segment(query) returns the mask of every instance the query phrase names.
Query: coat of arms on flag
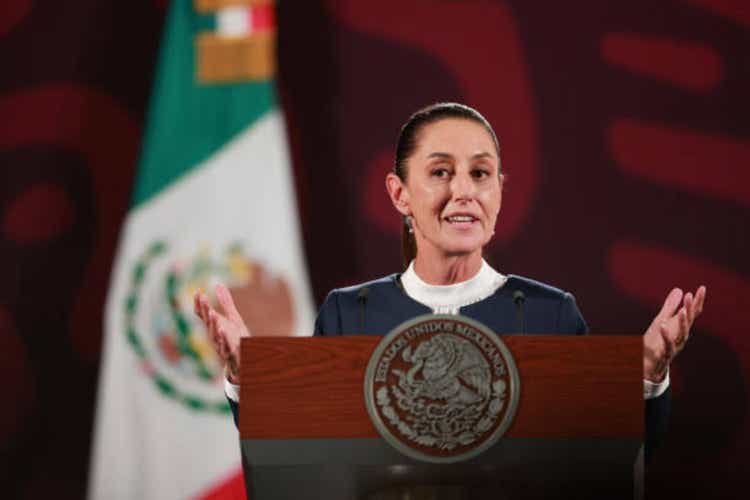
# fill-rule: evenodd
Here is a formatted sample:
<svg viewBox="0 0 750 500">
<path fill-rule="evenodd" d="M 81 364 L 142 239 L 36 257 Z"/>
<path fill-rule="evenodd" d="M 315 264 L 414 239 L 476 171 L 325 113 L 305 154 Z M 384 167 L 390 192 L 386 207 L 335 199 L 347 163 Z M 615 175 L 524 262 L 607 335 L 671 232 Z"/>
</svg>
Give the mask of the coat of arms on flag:
<svg viewBox="0 0 750 500">
<path fill-rule="evenodd" d="M 223 373 L 220 361 L 206 337 L 205 328 L 191 312 L 193 295 L 200 290 L 211 290 L 217 282 L 226 283 L 236 297 L 238 306 L 248 312 L 247 323 L 266 333 L 291 336 L 294 319 L 291 297 L 285 279 L 279 278 L 269 282 L 262 267 L 246 257 L 240 243 L 231 244 L 216 256 L 206 244 L 189 260 L 174 259 L 174 252 L 167 241 L 154 241 L 132 266 L 129 289 L 122 305 L 126 324 L 124 333 L 134 353 L 138 357 L 143 373 L 151 379 L 158 392 L 192 410 L 229 414 L 229 407 L 221 391 L 216 390 L 221 384 Z M 259 308 L 267 313 L 273 311 L 267 321 L 259 320 Z"/>
</svg>

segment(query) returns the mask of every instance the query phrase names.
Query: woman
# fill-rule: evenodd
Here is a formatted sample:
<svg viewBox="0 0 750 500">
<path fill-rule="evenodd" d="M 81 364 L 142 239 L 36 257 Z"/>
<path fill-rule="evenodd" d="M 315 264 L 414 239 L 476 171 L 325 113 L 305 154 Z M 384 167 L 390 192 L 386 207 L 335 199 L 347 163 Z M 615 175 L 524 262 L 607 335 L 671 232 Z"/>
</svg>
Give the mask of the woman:
<svg viewBox="0 0 750 500">
<path fill-rule="evenodd" d="M 397 144 L 395 169 L 386 178 L 387 191 L 394 206 L 404 219 L 403 243 L 406 271 L 356 286 L 332 291 L 322 306 L 315 324 L 315 335 L 335 335 L 361 333 L 384 335 L 403 321 L 426 313 L 461 314 L 480 321 L 497 333 L 582 334 L 588 330 L 571 294 L 523 277 L 501 274 L 489 266 L 482 257 L 483 248 L 491 240 L 501 206 L 503 181 L 498 140 L 489 123 L 474 109 L 456 103 L 439 103 L 416 112 L 402 128 Z M 670 362 L 683 349 L 693 322 L 702 310 L 707 290 L 702 285 L 693 295 L 675 288 L 669 293 L 662 308 L 644 333 L 644 395 L 647 400 L 647 449 L 652 447 L 666 417 L 668 406 L 668 370 Z M 237 401 L 235 384 L 239 381 L 239 339 L 250 335 L 226 287 L 215 288 L 220 310 L 213 309 L 204 293 L 195 294 L 195 310 L 206 326 L 215 348 L 225 363 L 230 401 Z"/>
</svg>

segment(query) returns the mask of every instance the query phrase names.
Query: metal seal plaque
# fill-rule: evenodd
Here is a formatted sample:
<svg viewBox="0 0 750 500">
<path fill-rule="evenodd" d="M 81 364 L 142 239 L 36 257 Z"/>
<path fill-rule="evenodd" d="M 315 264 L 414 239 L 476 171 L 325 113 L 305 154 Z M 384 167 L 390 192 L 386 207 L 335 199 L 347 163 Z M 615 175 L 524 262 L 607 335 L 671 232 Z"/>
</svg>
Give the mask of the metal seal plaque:
<svg viewBox="0 0 750 500">
<path fill-rule="evenodd" d="M 400 452 L 414 459 L 435 463 L 453 463 L 473 458 L 496 443 L 509 427 L 515 415 L 520 393 L 520 382 L 515 363 L 508 349 L 497 335 L 481 323 L 460 315 L 424 315 L 402 323 L 388 334 L 376 348 L 368 364 L 365 379 L 365 400 L 371 420 L 383 438 Z"/>
</svg>

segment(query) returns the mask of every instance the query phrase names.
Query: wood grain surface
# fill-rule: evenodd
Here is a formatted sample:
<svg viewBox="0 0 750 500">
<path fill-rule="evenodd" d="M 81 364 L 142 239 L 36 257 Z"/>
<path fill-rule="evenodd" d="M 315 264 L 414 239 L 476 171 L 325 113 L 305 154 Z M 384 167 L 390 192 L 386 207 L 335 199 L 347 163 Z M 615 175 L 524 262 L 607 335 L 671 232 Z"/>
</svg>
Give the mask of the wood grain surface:
<svg viewBox="0 0 750 500">
<path fill-rule="evenodd" d="M 642 339 L 638 336 L 524 336 L 502 336 L 514 358 L 521 378 L 521 393 L 517 414 L 506 436 L 522 438 L 549 437 L 639 437 L 643 431 L 644 417 L 642 383 Z M 358 336 L 327 338 L 251 338 L 242 340 L 241 408 L 240 431 L 242 439 L 317 438 L 349 438 L 380 437 L 368 416 L 364 401 L 364 374 L 370 356 L 383 337 Z"/>
</svg>

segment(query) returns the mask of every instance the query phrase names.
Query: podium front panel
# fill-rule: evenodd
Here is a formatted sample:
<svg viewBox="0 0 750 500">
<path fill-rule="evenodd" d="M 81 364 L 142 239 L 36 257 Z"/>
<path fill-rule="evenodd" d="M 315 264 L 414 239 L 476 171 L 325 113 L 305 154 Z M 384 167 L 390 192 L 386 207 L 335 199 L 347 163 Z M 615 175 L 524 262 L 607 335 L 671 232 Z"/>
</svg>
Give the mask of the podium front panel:
<svg viewBox="0 0 750 500">
<path fill-rule="evenodd" d="M 633 498 L 633 467 L 642 441 L 643 425 L 642 374 L 642 342 L 638 336 L 518 336 L 502 336 L 515 359 L 521 378 L 521 395 L 515 420 L 499 443 L 470 461 L 445 465 L 428 464 L 406 457 L 384 441 L 370 421 L 364 402 L 363 382 L 366 365 L 381 337 L 261 338 L 243 340 L 243 357 L 240 431 L 249 497 L 255 500 L 279 498 L 315 498 L 350 499 L 423 498 Z"/>
</svg>

